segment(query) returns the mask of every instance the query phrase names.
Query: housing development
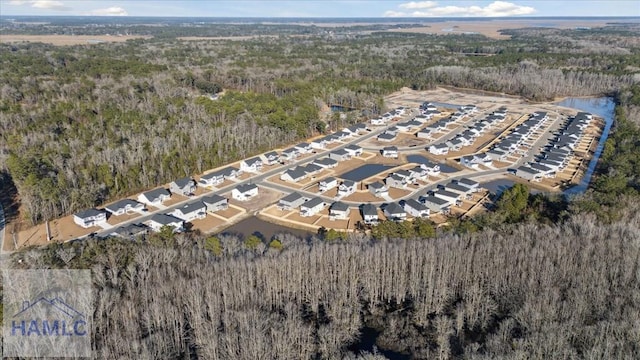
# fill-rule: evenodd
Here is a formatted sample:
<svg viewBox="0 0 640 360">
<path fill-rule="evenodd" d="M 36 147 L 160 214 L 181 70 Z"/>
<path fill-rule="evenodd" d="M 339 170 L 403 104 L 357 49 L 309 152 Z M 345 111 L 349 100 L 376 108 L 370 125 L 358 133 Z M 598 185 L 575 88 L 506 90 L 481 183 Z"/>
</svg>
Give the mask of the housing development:
<svg viewBox="0 0 640 360">
<path fill-rule="evenodd" d="M 482 210 L 491 197 L 482 184 L 500 179 L 511 182 L 524 182 L 541 191 L 555 192 L 579 181 L 600 137 L 603 121 L 591 114 L 547 103 L 529 104 L 519 98 L 490 95 L 484 96 L 439 89 L 420 92 L 406 90 L 388 97 L 386 103 L 389 111 L 381 115 L 286 148 L 273 150 L 205 173 L 177 179 L 169 184 L 115 202 L 98 209 L 87 209 L 67 218 L 54 220 L 30 232 L 36 236 L 65 241 L 90 235 L 131 237 L 149 231 L 160 231 L 168 225 L 175 231 L 199 230 L 205 233 L 217 232 L 245 217 L 255 215 L 272 222 L 313 231 L 322 227 L 342 231 L 362 230 L 383 220 L 406 221 L 416 218 L 428 218 L 438 224 L 447 222 L 449 216 L 463 217 Z M 20 242 L 29 236 L 19 233 Z"/>
</svg>

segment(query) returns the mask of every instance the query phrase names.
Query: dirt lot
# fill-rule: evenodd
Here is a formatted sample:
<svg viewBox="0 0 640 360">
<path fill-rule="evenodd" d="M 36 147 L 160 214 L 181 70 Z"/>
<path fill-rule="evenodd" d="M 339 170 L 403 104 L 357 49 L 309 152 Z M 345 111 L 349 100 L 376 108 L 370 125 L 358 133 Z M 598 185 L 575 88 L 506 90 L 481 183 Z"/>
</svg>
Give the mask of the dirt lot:
<svg viewBox="0 0 640 360">
<path fill-rule="evenodd" d="M 4 43 L 27 42 L 41 42 L 59 46 L 96 44 L 103 42 L 123 42 L 132 39 L 141 39 L 139 38 L 147 39 L 151 37 L 147 36 L 119 36 L 97 35 L 0 35 L 0 42 Z"/>
<path fill-rule="evenodd" d="M 247 201 L 238 201 L 232 198 L 230 192 L 225 194 L 224 196 L 229 198 L 229 204 L 245 209 L 248 213 L 252 213 L 261 209 L 273 203 L 279 199 L 282 195 L 282 193 L 262 187 L 259 187 L 258 194 L 251 199 Z"/>
<path fill-rule="evenodd" d="M 500 39 L 509 39 L 510 35 L 504 35 L 499 32 L 500 29 L 512 29 L 544 26 L 549 28 L 549 20 L 522 19 L 499 19 L 501 20 L 477 21 L 449 21 L 434 23 L 429 23 L 429 27 L 420 27 L 400 29 L 392 29 L 387 31 L 394 32 L 406 32 L 436 34 L 444 35 L 449 34 L 472 33 L 478 33 L 491 38 Z M 578 27 L 600 27 L 606 25 L 606 21 L 600 20 L 562 20 L 554 19 L 550 27 L 562 29 L 570 29 Z"/>
</svg>

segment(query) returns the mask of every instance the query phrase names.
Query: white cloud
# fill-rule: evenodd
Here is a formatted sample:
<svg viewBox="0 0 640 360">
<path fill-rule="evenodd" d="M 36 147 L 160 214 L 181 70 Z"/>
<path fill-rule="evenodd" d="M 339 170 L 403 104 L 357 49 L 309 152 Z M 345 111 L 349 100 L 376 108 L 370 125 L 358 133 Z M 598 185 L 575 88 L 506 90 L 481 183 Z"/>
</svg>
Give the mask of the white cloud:
<svg viewBox="0 0 640 360">
<path fill-rule="evenodd" d="M 72 9 L 66 5 L 65 6 L 63 2 L 54 0 L 12 0 L 8 2 L 8 5 L 16 6 L 20 6 L 27 5 L 32 8 L 50 10 L 63 11 L 67 11 Z"/>
<path fill-rule="evenodd" d="M 432 8 L 437 6 L 437 2 L 433 1 L 427 1 L 413 2 L 412 0 L 412 2 L 400 4 L 399 7 L 405 9 L 419 9 Z"/>
<path fill-rule="evenodd" d="M 477 6 L 469 6 L 465 7 L 455 6 L 438 6 L 434 1 L 424 1 L 422 2 L 412 2 L 400 4 L 400 8 L 415 10 L 420 9 L 412 12 L 406 12 L 390 10 L 384 13 L 384 17 L 501 17 L 508 16 L 529 15 L 537 12 L 533 7 L 523 6 L 508 2 L 502 1 L 495 1 L 483 7 Z"/>
<path fill-rule="evenodd" d="M 129 14 L 128 13 L 124 8 L 120 7 L 108 7 L 110 8 L 98 9 L 90 11 L 89 15 L 100 16 L 126 16 Z"/>
</svg>

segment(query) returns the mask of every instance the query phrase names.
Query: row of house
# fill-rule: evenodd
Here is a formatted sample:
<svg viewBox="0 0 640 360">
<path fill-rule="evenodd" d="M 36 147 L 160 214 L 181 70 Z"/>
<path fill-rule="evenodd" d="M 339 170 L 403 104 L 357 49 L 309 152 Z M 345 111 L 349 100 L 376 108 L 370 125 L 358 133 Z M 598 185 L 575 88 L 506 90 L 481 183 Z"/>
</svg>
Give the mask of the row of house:
<svg viewBox="0 0 640 360">
<path fill-rule="evenodd" d="M 401 106 L 384 114 L 377 118 L 373 118 L 369 120 L 372 125 L 384 125 L 397 117 L 402 116 L 408 111 L 408 108 Z"/>
<path fill-rule="evenodd" d="M 501 108 L 483 118 L 478 120 L 464 131 L 453 138 L 443 143 L 430 146 L 428 150 L 431 153 L 437 155 L 446 155 L 450 151 L 458 151 L 462 148 L 468 146 L 473 145 L 477 139 L 483 135 L 491 127 L 504 121 L 506 117 L 506 108 Z M 442 126 L 437 127 L 428 127 L 416 134 L 419 137 L 430 138 L 433 133 L 441 131 Z"/>
<path fill-rule="evenodd" d="M 362 147 L 352 144 L 343 148 L 331 152 L 328 156 L 314 160 L 308 164 L 294 167 L 285 171 L 281 174 L 280 179 L 284 181 L 296 183 L 308 177 L 316 174 L 324 169 L 330 169 L 336 167 L 339 162 L 348 160 L 355 156 L 359 156 L 362 155 L 363 151 Z"/>
<path fill-rule="evenodd" d="M 590 125 L 593 119 L 592 113 L 580 112 L 576 116 L 568 118 L 564 127 L 560 130 L 559 135 L 552 139 L 544 151 L 538 156 L 536 161 L 531 162 L 516 169 L 515 175 L 530 181 L 539 181 L 543 178 L 555 177 L 557 173 L 563 171 L 568 164 L 574 151 L 588 126 Z"/>
</svg>

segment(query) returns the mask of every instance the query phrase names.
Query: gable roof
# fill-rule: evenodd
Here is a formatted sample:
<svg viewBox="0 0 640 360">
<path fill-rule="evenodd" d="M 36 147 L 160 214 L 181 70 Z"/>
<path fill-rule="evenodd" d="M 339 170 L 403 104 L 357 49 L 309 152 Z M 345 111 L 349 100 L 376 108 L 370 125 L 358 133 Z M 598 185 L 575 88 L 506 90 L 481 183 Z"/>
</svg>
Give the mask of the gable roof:
<svg viewBox="0 0 640 360">
<path fill-rule="evenodd" d="M 274 157 L 278 157 L 278 153 L 275 151 L 270 151 L 272 152 L 268 152 L 263 155 L 267 158 Z"/>
<path fill-rule="evenodd" d="M 362 150 L 362 147 L 354 144 L 350 144 L 344 147 L 346 148 L 343 149 L 347 149 L 355 151 L 360 150 Z"/>
<path fill-rule="evenodd" d="M 321 204 L 324 204 L 324 202 L 322 198 L 319 197 L 315 197 L 311 199 L 302 204 L 301 207 L 309 208 L 313 208 Z"/>
<path fill-rule="evenodd" d="M 347 187 L 351 187 L 355 186 L 355 182 L 351 180 L 344 180 L 341 185 L 341 186 L 343 185 Z"/>
<path fill-rule="evenodd" d="M 447 205 L 448 203 L 449 202 L 445 200 L 434 196 L 426 196 L 428 197 L 423 197 L 422 199 L 424 203 L 428 203 L 427 202 L 435 204 L 439 206 Z"/>
<path fill-rule="evenodd" d="M 383 148 L 383 152 L 397 152 L 398 150 L 399 149 L 395 146 L 388 146 Z"/>
<path fill-rule="evenodd" d="M 104 211 L 93 208 L 89 209 L 87 209 L 79 212 L 74 215 L 80 218 L 86 218 L 91 217 L 98 216 L 104 213 Z"/>
<path fill-rule="evenodd" d="M 398 203 L 394 202 L 390 203 L 385 207 L 385 212 L 389 213 L 390 214 L 396 214 L 405 213 L 404 209 L 402 209 Z"/>
<path fill-rule="evenodd" d="M 288 174 L 292 179 L 300 179 L 305 177 L 306 176 L 306 172 L 302 168 L 298 167 L 295 168 L 286 170 L 284 174 Z"/>
<path fill-rule="evenodd" d="M 238 186 L 235 189 L 241 193 L 245 193 L 254 189 L 257 189 L 257 185 L 253 184 L 242 184 Z"/>
<path fill-rule="evenodd" d="M 217 194 L 212 194 L 211 196 L 203 197 L 202 200 L 204 204 L 215 204 L 224 201 L 228 201 L 226 198 Z"/>
<path fill-rule="evenodd" d="M 320 183 L 329 183 L 335 181 L 337 181 L 337 179 L 333 177 L 328 177 L 320 181 Z"/>
<path fill-rule="evenodd" d="M 143 193 L 143 194 L 147 199 L 152 200 L 157 198 L 161 196 L 161 195 L 170 196 L 170 194 L 168 190 L 164 188 L 158 188 Z"/>
<path fill-rule="evenodd" d="M 135 207 L 139 205 L 140 203 L 134 200 L 130 199 L 123 199 L 111 204 L 106 206 L 105 208 L 110 211 L 115 212 L 116 212 L 121 209 L 125 209 L 128 206 Z"/>
<path fill-rule="evenodd" d="M 378 213 L 376 207 L 372 204 L 368 203 L 362 205 L 362 213 L 365 217 L 366 215 L 373 216 L 378 216 Z"/>
<path fill-rule="evenodd" d="M 368 185 L 368 188 L 371 189 L 371 188 L 376 189 L 383 189 L 387 187 L 382 183 L 378 181 L 373 183 L 372 183 Z"/>
<path fill-rule="evenodd" d="M 416 200 L 412 198 L 408 198 L 410 199 L 405 200 L 405 204 L 414 209 L 418 211 L 423 211 L 427 210 L 427 207 L 423 204 Z"/>
<path fill-rule="evenodd" d="M 471 187 L 475 187 L 480 185 L 479 182 L 477 182 L 468 178 L 461 178 L 457 180 L 457 183 L 463 186 Z"/>
<path fill-rule="evenodd" d="M 281 202 L 288 203 L 292 203 L 297 201 L 303 198 L 303 197 L 304 196 L 297 192 L 293 192 L 288 195 L 284 197 L 279 201 Z"/>
<path fill-rule="evenodd" d="M 259 158 L 261 157 L 255 157 L 248 159 L 244 160 L 245 164 L 246 164 L 249 166 L 251 166 L 255 164 L 260 164 L 262 163 L 262 159 Z"/>
<path fill-rule="evenodd" d="M 324 158 L 316 159 L 314 162 L 314 163 L 326 166 L 336 165 L 338 162 L 335 160 L 328 157 L 322 157 Z"/>
<path fill-rule="evenodd" d="M 184 188 L 185 186 L 192 185 L 194 184 L 194 180 L 190 177 L 186 177 L 175 180 L 173 183 L 174 183 L 180 188 Z"/>
<path fill-rule="evenodd" d="M 199 202 L 189 203 L 182 207 L 176 210 L 180 210 L 183 214 L 186 214 L 204 210 L 205 206 L 203 202 L 197 201 Z"/>
<path fill-rule="evenodd" d="M 335 202 L 331 205 L 330 210 L 335 211 L 345 211 L 350 207 L 346 204 L 338 201 L 339 202 Z"/>
<path fill-rule="evenodd" d="M 164 225 L 166 225 L 177 222 L 182 223 L 182 220 L 171 215 L 165 214 L 155 214 L 151 217 L 151 221 Z"/>
</svg>

